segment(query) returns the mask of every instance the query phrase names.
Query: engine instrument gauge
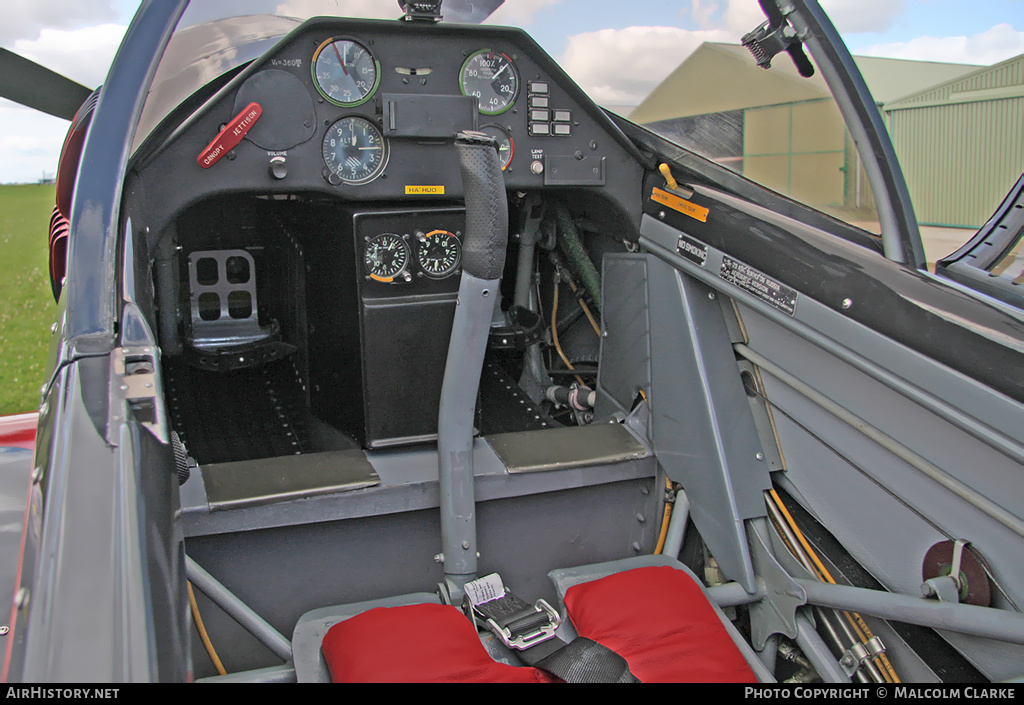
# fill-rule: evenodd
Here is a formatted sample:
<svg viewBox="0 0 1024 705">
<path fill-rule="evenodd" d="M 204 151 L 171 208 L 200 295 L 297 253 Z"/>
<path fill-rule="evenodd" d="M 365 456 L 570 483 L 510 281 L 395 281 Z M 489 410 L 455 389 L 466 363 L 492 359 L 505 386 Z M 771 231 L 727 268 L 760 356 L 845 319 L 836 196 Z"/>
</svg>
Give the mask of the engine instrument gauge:
<svg viewBox="0 0 1024 705">
<path fill-rule="evenodd" d="M 417 259 L 421 269 L 426 276 L 437 279 L 447 277 L 456 271 L 461 261 L 461 243 L 455 234 L 446 230 L 440 229 L 425 233 L 417 233 L 417 239 L 419 243 L 417 250 Z"/>
<path fill-rule="evenodd" d="M 392 233 L 382 233 L 368 239 L 365 244 L 364 253 L 364 264 L 371 279 L 384 282 L 391 282 L 398 278 L 410 279 L 405 275 L 411 258 L 410 247 L 402 236 Z"/>
<path fill-rule="evenodd" d="M 479 101 L 479 112 L 486 115 L 496 115 L 511 109 L 518 95 L 520 81 L 518 71 L 509 55 L 489 49 L 482 49 L 470 55 L 463 64 L 459 73 L 460 89 L 464 95 L 477 97 Z"/>
<path fill-rule="evenodd" d="M 337 105 L 349 107 L 360 105 L 371 97 L 379 84 L 380 76 L 380 65 L 368 49 L 358 42 L 350 39 L 337 39 L 331 38 L 322 43 L 315 52 L 311 62 L 314 81 L 320 93 L 329 101 Z"/>
<path fill-rule="evenodd" d="M 494 124 L 488 124 L 480 127 L 479 130 L 492 137 L 497 141 L 499 159 L 503 172 L 508 167 L 512 160 L 514 155 L 514 142 L 508 132 L 503 128 Z"/>
<path fill-rule="evenodd" d="M 324 161 L 329 171 L 344 183 L 352 185 L 366 184 L 376 178 L 385 168 L 389 154 L 388 143 L 376 125 L 368 119 L 358 116 L 348 116 L 339 120 L 329 127 L 324 137 L 322 150 Z"/>
</svg>

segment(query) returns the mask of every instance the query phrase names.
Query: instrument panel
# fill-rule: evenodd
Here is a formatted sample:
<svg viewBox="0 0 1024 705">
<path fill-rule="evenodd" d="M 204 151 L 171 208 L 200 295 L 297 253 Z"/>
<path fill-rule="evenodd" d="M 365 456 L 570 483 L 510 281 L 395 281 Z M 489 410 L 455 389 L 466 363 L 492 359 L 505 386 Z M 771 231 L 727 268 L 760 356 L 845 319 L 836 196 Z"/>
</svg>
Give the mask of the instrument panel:
<svg viewBox="0 0 1024 705">
<path fill-rule="evenodd" d="M 316 19 L 305 22 L 264 56 L 251 63 L 189 117 L 143 162 L 142 173 L 159 189 L 173 183 L 179 204 L 219 192 L 248 190 L 275 193 L 321 191 L 345 200 L 430 200 L 462 198 L 462 182 L 451 139 L 460 130 L 481 130 L 496 139 L 507 188 L 520 190 L 574 186 L 601 189 L 617 202 L 633 204 L 641 175 L 636 149 L 614 124 L 524 32 L 510 28 L 437 24 L 416 26 L 396 21 Z"/>
<path fill-rule="evenodd" d="M 437 280 L 449 277 L 459 272 L 462 254 L 461 231 L 453 232 L 441 228 L 428 231 L 416 230 L 411 234 L 387 232 L 365 236 L 363 262 L 367 278 L 381 283 L 392 283 L 411 282 L 414 276 Z"/>
</svg>

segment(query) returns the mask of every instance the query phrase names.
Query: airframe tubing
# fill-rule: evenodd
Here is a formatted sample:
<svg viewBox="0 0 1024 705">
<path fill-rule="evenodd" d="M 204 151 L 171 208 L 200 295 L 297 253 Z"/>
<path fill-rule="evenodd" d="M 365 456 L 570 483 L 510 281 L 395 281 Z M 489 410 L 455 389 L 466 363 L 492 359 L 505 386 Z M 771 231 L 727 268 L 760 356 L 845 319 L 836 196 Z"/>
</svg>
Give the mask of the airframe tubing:
<svg viewBox="0 0 1024 705">
<path fill-rule="evenodd" d="M 200 566 L 192 558 L 185 556 L 187 575 L 194 585 L 276 655 L 286 661 L 292 658 L 291 643 L 279 632 Z"/>
<path fill-rule="evenodd" d="M 958 480 L 899 442 L 772 363 L 743 344 L 735 344 L 734 349 L 745 358 L 824 409 L 834 415 L 910 465 L 975 507 L 991 518 L 1005 526 L 1020 536 L 1024 538 L 1024 522 L 1019 518 Z"/>
<path fill-rule="evenodd" d="M 851 679 L 840 667 L 834 655 L 806 616 L 799 613 L 796 617 L 797 633 L 797 643 L 815 669 L 825 682 L 849 683 Z"/>
<path fill-rule="evenodd" d="M 1024 644 L 1024 614 L 992 608 L 931 600 L 875 590 L 825 583 L 817 581 L 795 578 L 795 582 L 805 590 L 808 603 L 825 607 L 857 612 L 891 620 L 1018 644 Z"/>
</svg>

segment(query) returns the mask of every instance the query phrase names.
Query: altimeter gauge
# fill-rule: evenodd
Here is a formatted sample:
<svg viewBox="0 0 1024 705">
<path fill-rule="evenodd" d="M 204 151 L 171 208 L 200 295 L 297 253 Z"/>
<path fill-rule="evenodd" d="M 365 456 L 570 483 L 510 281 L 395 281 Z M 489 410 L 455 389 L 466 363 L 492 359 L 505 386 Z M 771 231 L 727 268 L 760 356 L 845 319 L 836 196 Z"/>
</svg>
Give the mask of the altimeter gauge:
<svg viewBox="0 0 1024 705">
<path fill-rule="evenodd" d="M 425 233 L 417 233 L 418 246 L 417 251 L 417 259 L 422 271 L 426 276 L 437 279 L 446 277 L 454 273 L 458 268 L 461 261 L 461 242 L 455 234 L 446 230 L 440 229 Z"/>
<path fill-rule="evenodd" d="M 479 103 L 479 112 L 486 115 L 495 115 L 505 112 L 513 106 L 519 91 L 519 74 L 512 60 L 508 55 L 489 49 L 482 49 L 470 55 L 462 65 L 459 76 L 461 93 L 468 96 L 477 96 Z"/>
<path fill-rule="evenodd" d="M 388 157 L 388 143 L 377 126 L 372 121 L 360 116 L 348 116 L 339 120 L 329 127 L 324 138 L 322 152 L 326 166 L 341 182 L 352 185 L 364 184 L 374 180 L 385 168 Z"/>
<path fill-rule="evenodd" d="M 371 97 L 379 84 L 380 76 L 380 65 L 366 47 L 354 40 L 331 38 L 322 43 L 315 52 L 311 63 L 314 80 L 318 91 L 329 101 L 337 105 L 348 107 L 360 105 Z"/>
<path fill-rule="evenodd" d="M 392 233 L 382 233 L 366 240 L 364 250 L 364 264 L 370 278 L 377 281 L 386 282 L 392 282 L 398 279 L 410 280 L 407 270 L 411 258 L 410 247 L 402 236 Z"/>
</svg>

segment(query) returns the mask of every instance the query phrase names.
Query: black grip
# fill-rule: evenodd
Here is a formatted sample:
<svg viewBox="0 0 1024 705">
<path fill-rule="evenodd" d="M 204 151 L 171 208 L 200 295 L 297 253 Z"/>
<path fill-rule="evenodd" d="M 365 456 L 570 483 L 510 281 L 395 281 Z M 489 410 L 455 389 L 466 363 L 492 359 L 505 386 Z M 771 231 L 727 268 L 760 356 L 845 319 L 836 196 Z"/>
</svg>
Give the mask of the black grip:
<svg viewBox="0 0 1024 705">
<path fill-rule="evenodd" d="M 502 172 L 498 156 L 496 142 L 485 134 L 476 132 L 460 132 L 454 141 L 464 188 L 466 211 L 466 232 L 463 238 L 463 271 L 479 279 L 490 280 L 500 279 L 504 267 L 508 234 L 508 209 Z"/>
</svg>

